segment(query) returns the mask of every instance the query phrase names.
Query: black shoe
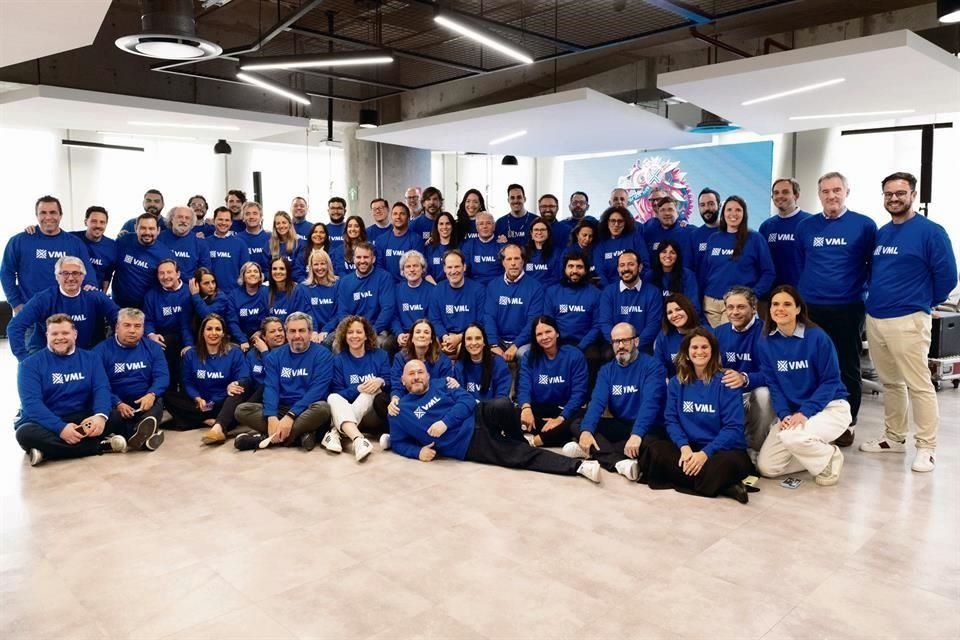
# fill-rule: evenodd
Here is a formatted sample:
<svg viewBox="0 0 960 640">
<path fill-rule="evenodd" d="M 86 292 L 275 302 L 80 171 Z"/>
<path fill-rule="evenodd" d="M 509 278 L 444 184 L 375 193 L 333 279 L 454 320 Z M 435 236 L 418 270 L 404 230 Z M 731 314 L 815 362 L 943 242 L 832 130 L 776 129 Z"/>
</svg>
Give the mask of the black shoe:
<svg viewBox="0 0 960 640">
<path fill-rule="evenodd" d="M 149 451 L 154 451 L 160 447 L 163 443 L 165 439 L 164 431 L 158 430 L 154 435 L 147 439 L 145 443 L 144 448 Z"/>
<path fill-rule="evenodd" d="M 242 451 L 254 451 L 258 448 L 260 443 L 264 438 L 263 434 L 255 433 L 241 433 L 234 438 L 235 449 Z"/>
<path fill-rule="evenodd" d="M 731 498 L 742 504 L 747 504 L 749 500 L 749 496 L 746 487 L 741 483 L 737 482 L 725 488 L 721 491 L 721 495 Z"/>
<path fill-rule="evenodd" d="M 848 447 L 852 445 L 854 441 L 854 428 L 849 428 L 840 436 L 832 443 L 837 446 L 843 448 Z"/>
<path fill-rule="evenodd" d="M 307 452 L 311 451 L 315 448 L 316 444 L 316 436 L 315 432 L 309 432 L 302 435 L 300 441 L 300 446 Z"/>
<path fill-rule="evenodd" d="M 133 450 L 139 450 L 157 433 L 158 425 L 156 418 L 152 416 L 147 416 L 141 420 L 137 425 L 135 431 L 127 440 L 128 449 Z"/>
</svg>

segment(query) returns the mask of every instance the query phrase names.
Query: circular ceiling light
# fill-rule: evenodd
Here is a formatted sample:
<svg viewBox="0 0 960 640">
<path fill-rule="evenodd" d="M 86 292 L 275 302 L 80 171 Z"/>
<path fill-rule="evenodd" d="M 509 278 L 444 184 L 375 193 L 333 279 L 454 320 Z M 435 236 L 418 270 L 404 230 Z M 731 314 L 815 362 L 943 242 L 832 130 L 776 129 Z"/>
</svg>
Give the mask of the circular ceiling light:
<svg viewBox="0 0 960 640">
<path fill-rule="evenodd" d="M 129 53 L 152 58 L 175 60 L 195 60 L 214 57 L 222 53 L 222 48 L 215 43 L 194 37 L 188 38 L 177 35 L 149 33 L 142 33 L 118 38 L 115 43 L 117 47 Z"/>
</svg>

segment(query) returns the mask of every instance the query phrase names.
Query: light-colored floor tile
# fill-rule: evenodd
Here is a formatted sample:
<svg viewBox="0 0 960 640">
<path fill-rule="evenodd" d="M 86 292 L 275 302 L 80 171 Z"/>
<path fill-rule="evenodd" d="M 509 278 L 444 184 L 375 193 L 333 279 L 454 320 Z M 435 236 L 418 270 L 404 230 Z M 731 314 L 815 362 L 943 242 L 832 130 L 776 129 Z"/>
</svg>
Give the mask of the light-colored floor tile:
<svg viewBox="0 0 960 640">
<path fill-rule="evenodd" d="M 256 603 L 230 611 L 219 616 L 178 631 L 164 638 L 164 640 L 205 640 L 209 638 L 217 638 L 227 640 L 293 640 L 297 637 L 275 617 Z"/>
</svg>

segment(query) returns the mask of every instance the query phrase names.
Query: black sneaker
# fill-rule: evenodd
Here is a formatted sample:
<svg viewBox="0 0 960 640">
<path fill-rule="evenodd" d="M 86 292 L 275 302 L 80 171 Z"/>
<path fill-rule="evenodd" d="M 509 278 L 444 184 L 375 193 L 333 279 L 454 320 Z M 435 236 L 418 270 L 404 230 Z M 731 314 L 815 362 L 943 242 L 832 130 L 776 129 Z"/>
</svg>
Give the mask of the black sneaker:
<svg viewBox="0 0 960 640">
<path fill-rule="evenodd" d="M 839 447 L 843 448 L 848 447 L 852 445 L 854 441 L 854 428 L 851 426 L 832 443 Z"/>
<path fill-rule="evenodd" d="M 154 435 L 147 439 L 145 443 L 144 448 L 149 451 L 154 451 L 160 447 L 163 443 L 165 439 L 164 431 L 157 430 Z"/>
<path fill-rule="evenodd" d="M 742 483 L 737 482 L 721 490 L 721 495 L 731 498 L 742 504 L 747 504 L 749 500 L 749 497 L 747 489 Z"/>
<path fill-rule="evenodd" d="M 138 423 L 135 431 L 127 440 L 127 445 L 130 450 L 140 450 L 146 443 L 146 442 L 156 434 L 158 428 L 158 424 L 156 418 L 152 416 L 147 416 Z"/>
<path fill-rule="evenodd" d="M 260 443 L 264 438 L 263 434 L 255 433 L 241 433 L 234 438 L 234 444 L 236 449 L 242 451 L 254 451 L 258 448 Z"/>
<path fill-rule="evenodd" d="M 300 446 L 307 452 L 311 451 L 315 448 L 316 444 L 316 436 L 315 432 L 309 432 L 302 435 L 300 439 Z"/>
</svg>

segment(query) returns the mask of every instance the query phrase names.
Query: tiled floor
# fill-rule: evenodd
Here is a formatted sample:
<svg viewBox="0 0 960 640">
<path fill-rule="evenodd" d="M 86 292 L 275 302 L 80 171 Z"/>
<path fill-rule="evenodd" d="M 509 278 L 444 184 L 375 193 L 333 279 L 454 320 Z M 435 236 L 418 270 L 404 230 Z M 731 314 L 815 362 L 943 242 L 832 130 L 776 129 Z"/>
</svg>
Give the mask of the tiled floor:
<svg viewBox="0 0 960 640">
<path fill-rule="evenodd" d="M 937 471 L 923 476 L 909 471 L 910 454 L 873 457 L 849 450 L 840 485 L 824 489 L 809 480 L 794 492 L 764 480 L 748 506 L 651 490 L 606 473 L 600 488 L 580 478 L 559 478 L 449 461 L 425 464 L 378 451 L 361 467 L 348 455 L 333 457 L 322 451 L 272 450 L 255 454 L 201 447 L 198 433 L 170 433 L 160 452 L 107 456 L 30 468 L 10 432 L 0 439 L 0 638 L 253 638 L 467 638 L 764 638 L 960 638 L 960 419 L 960 393 L 951 389 L 939 393 L 943 415 Z M 6 418 L 16 410 L 15 365 L 4 342 L 0 347 L 0 386 Z M 865 398 L 857 441 L 879 433 L 881 409 L 878 397 Z"/>
</svg>

